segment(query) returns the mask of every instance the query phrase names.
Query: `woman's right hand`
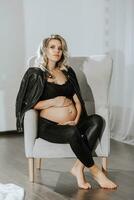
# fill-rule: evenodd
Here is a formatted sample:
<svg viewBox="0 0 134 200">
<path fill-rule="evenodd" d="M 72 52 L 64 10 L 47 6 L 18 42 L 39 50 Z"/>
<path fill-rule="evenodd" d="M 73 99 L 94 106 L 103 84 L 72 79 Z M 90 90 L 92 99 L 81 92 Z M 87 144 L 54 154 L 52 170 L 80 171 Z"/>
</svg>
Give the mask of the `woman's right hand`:
<svg viewBox="0 0 134 200">
<path fill-rule="evenodd" d="M 62 107 L 67 106 L 71 104 L 72 104 L 72 100 L 69 99 L 64 96 L 60 96 L 56 97 L 52 100 L 54 100 L 54 106 L 57 107 L 61 107 L 64 106 Z"/>
</svg>

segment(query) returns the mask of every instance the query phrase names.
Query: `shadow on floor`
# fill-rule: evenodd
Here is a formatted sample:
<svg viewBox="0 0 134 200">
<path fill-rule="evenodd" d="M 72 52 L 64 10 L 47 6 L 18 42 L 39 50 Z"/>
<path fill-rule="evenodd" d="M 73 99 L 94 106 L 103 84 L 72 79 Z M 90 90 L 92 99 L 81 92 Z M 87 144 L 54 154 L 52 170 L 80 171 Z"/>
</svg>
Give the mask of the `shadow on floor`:
<svg viewBox="0 0 134 200">
<path fill-rule="evenodd" d="M 85 173 L 86 175 L 87 180 L 90 181 L 91 185 L 92 185 L 92 189 L 87 190 L 79 189 L 77 186 L 76 179 L 68 172 L 64 172 L 60 173 L 57 183 L 55 187 L 53 187 L 53 190 L 59 194 L 63 195 L 64 197 L 68 199 L 85 200 L 122 200 L 133 199 L 134 193 L 133 187 L 134 175 L 134 171 L 114 170 L 110 171 L 108 176 L 112 181 L 116 182 L 119 186 L 116 190 L 104 189 L 100 188 L 99 186 L 92 178 L 88 173 L 88 172 Z M 47 187 L 51 187 L 52 190 L 52 187 L 47 185 Z"/>
</svg>

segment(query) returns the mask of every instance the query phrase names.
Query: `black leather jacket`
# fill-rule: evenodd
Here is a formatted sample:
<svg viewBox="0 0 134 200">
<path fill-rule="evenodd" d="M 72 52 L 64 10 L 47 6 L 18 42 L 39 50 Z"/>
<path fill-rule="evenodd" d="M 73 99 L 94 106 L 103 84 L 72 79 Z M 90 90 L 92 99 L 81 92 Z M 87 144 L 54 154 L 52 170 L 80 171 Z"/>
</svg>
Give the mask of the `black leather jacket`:
<svg viewBox="0 0 134 200">
<path fill-rule="evenodd" d="M 35 67 L 30 67 L 25 73 L 22 79 L 19 91 L 17 96 L 16 103 L 16 121 L 17 131 L 19 132 L 23 132 L 23 123 L 25 112 L 32 108 L 38 101 L 42 93 L 46 82 L 46 78 L 47 72 L 40 69 L 41 68 Z M 81 103 L 82 108 L 81 117 L 83 117 L 87 116 L 87 113 L 85 107 L 84 102 L 82 98 L 79 85 L 77 80 L 76 75 L 72 67 L 68 67 L 68 71 L 63 71 L 67 77 L 68 75 L 69 77 L 71 82 L 79 99 Z"/>
</svg>

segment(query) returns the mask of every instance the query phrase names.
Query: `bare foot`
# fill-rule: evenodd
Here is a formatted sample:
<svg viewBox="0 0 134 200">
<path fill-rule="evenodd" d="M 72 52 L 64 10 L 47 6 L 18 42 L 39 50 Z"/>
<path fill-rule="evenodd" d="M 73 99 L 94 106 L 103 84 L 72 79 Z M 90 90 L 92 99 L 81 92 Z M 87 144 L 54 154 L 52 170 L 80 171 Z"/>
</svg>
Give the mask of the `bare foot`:
<svg viewBox="0 0 134 200">
<path fill-rule="evenodd" d="M 72 171 L 70 171 L 72 175 L 76 177 L 79 188 L 86 189 L 92 188 L 91 187 L 90 183 L 86 181 L 83 171 L 83 170 L 78 167 L 74 166 L 71 170 Z"/>
<path fill-rule="evenodd" d="M 95 165 L 91 167 L 90 170 L 94 178 L 99 184 L 102 188 L 112 189 L 116 189 L 117 187 L 117 185 L 105 176 L 105 174 Z"/>
</svg>

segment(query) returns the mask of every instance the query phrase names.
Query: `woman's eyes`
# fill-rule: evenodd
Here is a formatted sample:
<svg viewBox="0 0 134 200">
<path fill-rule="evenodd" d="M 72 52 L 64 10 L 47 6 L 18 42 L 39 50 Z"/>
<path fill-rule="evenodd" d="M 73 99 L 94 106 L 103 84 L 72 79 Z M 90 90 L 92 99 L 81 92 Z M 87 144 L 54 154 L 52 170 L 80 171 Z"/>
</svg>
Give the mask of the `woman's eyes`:
<svg viewBox="0 0 134 200">
<path fill-rule="evenodd" d="M 56 47 L 54 46 L 50 46 L 50 48 L 54 49 Z M 61 46 L 60 48 L 59 46 L 58 50 L 62 50 Z"/>
<path fill-rule="evenodd" d="M 50 46 L 50 48 L 55 48 L 55 46 Z"/>
</svg>

